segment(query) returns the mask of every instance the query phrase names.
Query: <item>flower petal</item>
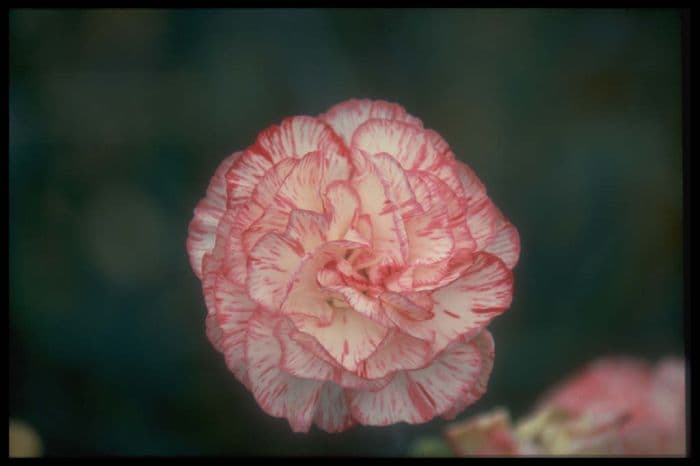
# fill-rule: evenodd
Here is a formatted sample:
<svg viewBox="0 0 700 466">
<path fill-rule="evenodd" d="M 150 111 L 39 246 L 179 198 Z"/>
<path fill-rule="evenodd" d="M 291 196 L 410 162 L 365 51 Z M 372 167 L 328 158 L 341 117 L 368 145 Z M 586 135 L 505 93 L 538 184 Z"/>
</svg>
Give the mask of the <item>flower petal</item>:
<svg viewBox="0 0 700 466">
<path fill-rule="evenodd" d="M 397 208 L 388 197 L 388 187 L 379 174 L 376 168 L 368 159 L 366 155 L 360 152 L 353 152 L 353 163 L 357 167 L 356 174 L 351 180 L 351 184 L 358 194 L 360 198 L 363 214 L 367 214 L 371 222 L 372 230 L 373 252 L 371 260 L 356 266 L 360 268 L 376 265 L 400 266 L 405 264 L 407 253 L 407 241 L 405 229 Z"/>
<path fill-rule="evenodd" d="M 318 119 L 308 116 L 296 116 L 284 119 L 280 125 L 273 125 L 259 134 L 256 143 L 257 148 L 269 155 L 271 161 L 276 162 L 288 158 L 301 158 L 310 152 L 319 151 L 329 151 L 340 153 L 344 151 L 342 143 L 327 124 Z"/>
<path fill-rule="evenodd" d="M 247 335 L 247 325 L 257 308 L 257 304 L 249 299 L 244 288 L 234 283 L 226 277 L 221 275 L 216 275 L 216 281 L 214 287 L 214 294 L 217 324 L 221 330 L 221 345 L 225 358 L 226 364 L 238 379 L 248 386 L 245 356 L 245 347 Z"/>
<path fill-rule="evenodd" d="M 261 239 L 251 251 L 248 264 L 247 288 L 249 296 L 254 300 L 271 311 L 277 311 L 287 294 L 289 284 L 304 255 L 304 250 L 299 242 L 277 233 L 269 233 Z"/>
<path fill-rule="evenodd" d="M 414 125 L 395 120 L 388 120 L 370 119 L 361 125 L 355 132 L 352 138 L 351 149 L 358 149 L 370 155 L 381 153 L 387 153 L 397 160 L 404 169 L 430 170 L 445 161 L 429 140 L 424 130 Z"/>
<path fill-rule="evenodd" d="M 518 262 L 520 251 L 520 238 L 517 229 L 509 222 L 502 217 L 496 226 L 495 233 L 488 245 L 484 248 L 484 252 L 497 256 L 505 263 L 508 268 L 512 270 Z"/>
<path fill-rule="evenodd" d="M 372 379 L 364 378 L 346 370 L 341 366 L 337 362 L 318 341 L 312 336 L 302 332 L 297 332 L 290 335 L 298 345 L 304 348 L 305 350 L 330 366 L 334 368 L 333 375 L 329 380 L 341 387 L 352 390 L 377 391 L 381 389 L 390 383 L 393 377 L 393 373 L 383 377 Z"/>
<path fill-rule="evenodd" d="M 256 186 L 251 195 L 251 200 L 266 209 L 273 201 L 275 196 L 292 170 L 298 163 L 298 159 L 289 158 L 279 162 L 267 171 Z"/>
<path fill-rule="evenodd" d="M 427 320 L 413 320 L 397 312 L 389 312 L 388 315 L 397 326 L 410 335 L 420 339 L 433 342 L 433 351 L 440 351 L 459 336 L 472 335 L 480 330 L 492 319 L 510 306 L 512 295 L 512 273 L 497 257 L 486 254 L 478 254 L 462 277 L 448 285 L 433 292 L 431 296 L 434 302 L 432 318 Z"/>
<path fill-rule="evenodd" d="M 470 233 L 475 243 L 475 251 L 482 251 L 493 239 L 497 231 L 500 214 L 494 204 L 488 197 L 484 197 L 479 201 L 472 204 L 468 207 L 467 220 L 467 225 Z"/>
<path fill-rule="evenodd" d="M 248 364 L 248 372 L 252 391 L 256 400 L 267 413 L 273 416 L 287 418 L 294 432 L 307 432 L 313 421 L 322 386 L 325 382 L 294 377 L 279 370 L 281 355 L 281 349 L 273 330 L 277 324 L 279 319 L 264 313 L 258 313 L 248 324 L 248 336 L 245 354 Z"/>
<path fill-rule="evenodd" d="M 311 210 L 319 213 L 323 212 L 323 205 L 321 195 L 329 184 L 337 180 L 346 180 L 350 174 L 350 168 L 343 157 L 333 155 L 329 156 L 326 152 L 310 152 L 303 157 L 291 171 L 275 197 L 274 201 L 277 206 L 288 211 L 295 209 Z"/>
<path fill-rule="evenodd" d="M 214 248 L 217 227 L 226 209 L 226 180 L 225 176 L 229 169 L 240 156 L 242 152 L 236 152 L 221 162 L 210 182 L 206 195 L 198 204 L 194 212 L 194 217 L 190 223 L 188 231 L 187 248 L 192 269 L 201 280 L 202 276 L 202 256 Z"/>
<path fill-rule="evenodd" d="M 248 208 L 250 213 L 254 210 L 263 213 L 253 223 L 243 230 L 242 235 L 231 241 L 240 242 L 243 252 L 249 254 L 261 238 L 270 233 L 275 233 L 284 234 L 288 227 L 289 217 L 291 212 L 285 208 L 281 210 L 278 206 L 274 205 L 263 210 L 252 207 L 245 207 L 241 209 Z"/>
<path fill-rule="evenodd" d="M 363 362 L 358 370 L 358 374 L 362 377 L 373 379 L 383 377 L 391 373 L 402 370 L 409 370 L 418 369 L 425 366 L 431 361 L 433 354 L 429 343 L 423 341 L 397 331 L 391 331 L 379 347 L 367 360 Z"/>
<path fill-rule="evenodd" d="M 329 227 L 327 217 L 321 214 L 315 212 L 303 210 L 293 210 L 289 217 L 289 221 L 285 235 L 291 239 L 298 242 L 306 253 L 314 251 L 317 247 L 326 242 L 326 233 Z"/>
<path fill-rule="evenodd" d="M 300 330 L 314 337 L 339 364 L 349 371 L 356 371 L 360 363 L 373 353 L 387 334 L 387 329 L 359 313 L 348 308 L 332 308 L 332 315 L 330 323 L 323 325 L 316 320 L 303 315 L 293 314 L 289 316 Z"/>
<path fill-rule="evenodd" d="M 275 197 L 274 203 L 281 208 L 290 211 L 293 209 L 302 209 L 322 212 L 322 207 L 321 198 L 319 191 L 324 174 L 324 169 L 323 165 L 324 157 L 323 153 L 317 151 L 308 154 L 301 159 L 288 176 L 284 183 Z"/>
<path fill-rule="evenodd" d="M 403 219 L 414 214 L 413 213 L 421 210 L 407 178 L 405 171 L 396 159 L 387 153 L 380 153 L 369 156 L 369 160 L 377 169 L 379 175 L 382 179 L 388 196 L 392 203 L 397 206 Z"/>
<path fill-rule="evenodd" d="M 431 129 L 427 129 L 425 130 L 427 138 L 432 144 L 436 151 L 441 154 L 451 153 L 451 150 L 448 144 L 440 134 L 435 131 Z"/>
<path fill-rule="evenodd" d="M 478 336 L 474 337 L 471 341 L 479 352 L 482 362 L 481 371 L 476 381 L 475 390 L 463 394 L 456 404 L 449 410 L 443 413 L 443 417 L 448 420 L 452 420 L 466 408 L 475 402 L 486 392 L 487 386 L 493 367 L 495 355 L 495 347 L 492 335 L 486 330 L 482 330 Z"/>
<path fill-rule="evenodd" d="M 404 222 L 409 246 L 409 251 L 408 262 L 411 264 L 432 264 L 440 261 L 449 258 L 454 249 L 455 243 L 451 230 L 446 227 L 447 217 L 435 211 L 414 215 L 413 217 Z"/>
<path fill-rule="evenodd" d="M 403 121 L 409 123 L 418 127 L 422 127 L 422 123 L 419 119 L 412 116 L 407 113 L 404 108 L 397 104 L 386 102 L 381 100 L 357 99 L 352 99 L 343 102 L 332 107 L 325 113 L 318 117 L 327 122 L 349 147 L 353 134 L 360 125 L 371 118 Z"/>
<path fill-rule="evenodd" d="M 432 298 L 431 300 L 430 307 L 424 307 L 413 301 L 404 293 L 397 293 L 388 291 L 381 294 L 379 298 L 382 303 L 390 305 L 387 309 L 391 309 L 392 312 L 400 313 L 404 318 L 416 321 L 427 320 L 433 318 L 432 305 Z"/>
<path fill-rule="evenodd" d="M 350 403 L 352 416 L 364 425 L 387 425 L 399 422 L 405 422 L 413 424 L 425 422 L 451 409 L 467 396 L 478 398 L 483 394 L 485 388 L 479 383 L 483 378 L 483 368 L 486 363 L 476 339 L 466 340 L 460 339 L 449 346 L 434 359 L 433 363 L 422 369 L 411 371 L 399 372 L 388 386 L 377 392 L 352 392 Z"/>
<path fill-rule="evenodd" d="M 222 338 L 222 332 L 216 320 L 216 316 L 212 314 L 208 314 L 205 320 L 205 331 L 208 338 L 217 351 L 223 352 L 223 348 L 221 340 Z"/>
<path fill-rule="evenodd" d="M 235 161 L 226 173 L 225 177 L 227 186 L 228 200 L 228 205 L 234 205 L 245 202 L 251 197 L 253 192 L 264 176 L 274 165 L 267 154 L 249 148 L 244 151 Z"/>
<path fill-rule="evenodd" d="M 342 432 L 356 423 L 350 415 L 347 398 L 344 389 L 333 383 L 327 381 L 321 390 L 316 412 L 314 419 L 314 423 L 321 429 L 329 433 Z"/>
<path fill-rule="evenodd" d="M 297 335 L 300 333 L 289 320 L 285 318 L 280 318 L 275 330 L 275 334 L 280 344 L 281 351 L 280 368 L 285 372 L 296 377 L 307 379 L 312 379 L 325 381 L 330 379 L 333 375 L 334 367 L 322 359 L 317 356 L 298 341 L 302 335 Z"/>
<path fill-rule="evenodd" d="M 464 196 L 468 201 L 471 204 L 479 201 L 486 196 L 486 189 L 483 184 L 478 178 L 477 176 L 470 167 L 461 161 L 457 161 L 456 164 L 458 175 L 462 184 Z"/>
<path fill-rule="evenodd" d="M 419 172 L 408 172 L 408 180 L 414 190 L 424 212 L 433 220 L 433 224 L 440 225 L 450 231 L 453 239 L 455 249 L 466 249 L 470 251 L 474 250 L 475 243 L 467 227 L 467 213 L 465 200 L 456 195 L 454 191 L 443 181 L 433 173 Z"/>
<path fill-rule="evenodd" d="M 219 228 L 217 232 L 217 248 L 220 248 L 225 257 L 223 261 L 230 270 L 229 273 L 235 282 L 244 285 L 247 279 L 247 254 L 250 249 L 244 243 L 245 238 L 244 235 L 251 225 L 255 223 L 263 214 L 264 210 L 256 203 L 243 203 L 240 208 L 236 210 L 229 209 L 223 217 Z"/>
<path fill-rule="evenodd" d="M 338 285 L 332 285 L 323 289 L 328 291 L 341 300 L 341 306 L 345 307 L 349 306 L 352 310 L 361 314 L 384 326 L 391 325 L 391 321 L 386 317 L 379 301 L 350 286 Z"/>
<path fill-rule="evenodd" d="M 359 376 L 342 368 L 340 368 L 333 377 L 333 382 L 349 390 L 353 390 L 373 392 L 380 390 L 389 384 L 393 379 L 395 375 L 394 372 L 383 377 L 371 379 Z"/>
<path fill-rule="evenodd" d="M 280 307 L 282 313 L 302 315 L 318 321 L 321 325 L 325 325 L 332 320 L 332 309 L 328 302 L 329 295 L 321 289 L 317 280 L 319 272 L 326 264 L 342 257 L 348 250 L 363 247 L 363 245 L 347 241 L 331 241 L 324 244 L 304 259 L 295 271 L 289 284 L 289 292 Z"/>
<path fill-rule="evenodd" d="M 355 221 L 359 213 L 360 201 L 358 194 L 347 181 L 336 181 L 328 185 L 323 199 L 324 205 L 324 210 L 329 218 L 329 226 L 327 234 L 328 240 L 336 240 L 343 239 L 346 234 Z"/>
</svg>

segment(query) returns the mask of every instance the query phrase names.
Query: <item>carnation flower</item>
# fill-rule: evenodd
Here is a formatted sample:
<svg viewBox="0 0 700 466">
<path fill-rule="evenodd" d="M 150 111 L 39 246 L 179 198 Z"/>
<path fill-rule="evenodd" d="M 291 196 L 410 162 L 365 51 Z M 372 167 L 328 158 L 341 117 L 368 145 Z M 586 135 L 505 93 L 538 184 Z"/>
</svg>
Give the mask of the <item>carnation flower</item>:
<svg viewBox="0 0 700 466">
<path fill-rule="evenodd" d="M 495 206 L 471 168 L 457 160 L 445 141 L 398 105 L 381 101 L 349 100 L 316 117 L 294 116 L 261 132 L 251 146 L 226 158 L 218 167 L 190 225 L 187 246 L 193 271 L 201 278 L 207 310 L 206 327 L 209 340 L 223 354 L 230 370 L 251 392 L 263 410 L 273 416 L 287 418 L 293 430 L 305 432 L 314 424 L 329 432 L 343 431 L 354 424 L 387 425 L 399 422 L 423 423 L 439 415 L 451 418 L 483 395 L 493 365 L 494 345 L 486 324 L 510 306 L 513 288 L 512 271 L 519 257 L 519 234 Z"/>
<path fill-rule="evenodd" d="M 531 415 L 519 421 L 513 429 L 507 411 L 501 409 L 451 426 L 446 432 L 446 438 L 453 451 L 459 456 L 488 455 L 652 455 L 685 455 L 685 374 L 683 360 L 666 359 L 653 368 L 643 361 L 626 358 L 609 358 L 596 361 L 549 393 Z"/>
</svg>

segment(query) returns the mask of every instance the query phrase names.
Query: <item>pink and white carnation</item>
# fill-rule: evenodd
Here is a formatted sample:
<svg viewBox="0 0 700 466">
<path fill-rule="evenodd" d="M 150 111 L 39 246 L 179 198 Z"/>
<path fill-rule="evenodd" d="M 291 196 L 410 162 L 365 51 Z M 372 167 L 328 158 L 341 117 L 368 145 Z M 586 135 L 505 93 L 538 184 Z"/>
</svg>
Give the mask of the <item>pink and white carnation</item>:
<svg viewBox="0 0 700 466">
<path fill-rule="evenodd" d="M 192 268 L 202 282 L 207 311 L 206 324 L 208 338 L 223 355 L 230 370 L 249 389 L 263 410 L 273 416 L 287 418 L 294 431 L 307 432 L 312 424 L 332 433 L 342 431 L 355 424 L 387 425 L 399 422 L 423 423 L 439 415 L 451 418 L 484 395 L 493 364 L 494 343 L 485 326 L 510 306 L 513 289 L 512 270 L 519 258 L 519 234 L 488 197 L 483 185 L 468 166 L 458 161 L 443 138 L 397 104 L 367 100 L 348 100 L 317 116 L 293 116 L 261 132 L 252 146 L 225 159 L 217 169 L 189 227 L 187 246 Z"/>
</svg>

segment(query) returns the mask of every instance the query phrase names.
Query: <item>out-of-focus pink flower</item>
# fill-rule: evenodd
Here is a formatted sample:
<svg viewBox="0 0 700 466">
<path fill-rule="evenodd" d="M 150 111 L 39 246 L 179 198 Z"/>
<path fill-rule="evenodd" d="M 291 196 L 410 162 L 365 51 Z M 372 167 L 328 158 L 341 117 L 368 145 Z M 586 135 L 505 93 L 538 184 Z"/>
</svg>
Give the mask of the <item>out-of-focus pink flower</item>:
<svg viewBox="0 0 700 466">
<path fill-rule="evenodd" d="M 187 246 L 193 270 L 202 281 L 207 311 L 206 332 L 216 348 L 224 354 L 227 365 L 269 415 L 287 418 L 295 431 L 307 431 L 313 423 L 325 431 L 341 431 L 354 424 L 386 425 L 398 422 L 423 423 L 438 415 L 452 417 L 483 395 L 493 365 L 493 341 L 485 326 L 510 306 L 512 297 L 512 271 L 519 257 L 519 235 L 487 196 L 485 188 L 468 166 L 458 161 L 445 141 L 398 105 L 381 101 L 349 100 L 316 117 L 294 116 L 261 132 L 252 146 L 225 159 L 216 171 L 190 225 Z"/>
<path fill-rule="evenodd" d="M 447 428 L 445 437 L 451 450 L 458 456 L 508 456 L 520 453 L 520 446 L 512 431 L 511 422 L 508 411 L 501 407 L 491 412 L 471 418 L 464 422 L 456 423 Z"/>
<path fill-rule="evenodd" d="M 551 391 L 536 408 L 533 414 L 519 421 L 513 429 L 504 409 L 451 426 L 446 432 L 446 437 L 453 451 L 460 456 L 483 455 L 635 455 L 639 456 L 684 455 L 686 451 L 684 362 L 677 359 L 667 359 L 652 367 L 643 361 L 627 358 L 610 358 L 596 361 Z M 499 442 L 502 438 L 511 439 L 511 444 Z"/>
</svg>

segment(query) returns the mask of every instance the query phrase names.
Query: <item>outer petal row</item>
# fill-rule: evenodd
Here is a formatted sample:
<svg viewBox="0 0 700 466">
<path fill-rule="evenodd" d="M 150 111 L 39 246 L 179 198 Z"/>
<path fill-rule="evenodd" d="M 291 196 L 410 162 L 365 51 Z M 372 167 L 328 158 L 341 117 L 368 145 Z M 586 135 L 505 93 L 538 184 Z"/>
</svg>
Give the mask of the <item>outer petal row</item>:
<svg viewBox="0 0 700 466">
<path fill-rule="evenodd" d="M 194 217 L 189 226 L 187 244 L 187 248 L 192 268 L 196 275 L 202 279 L 202 257 L 214 248 L 217 226 L 226 209 L 226 184 L 225 175 L 242 153 L 238 152 L 228 157 L 220 164 L 210 182 L 206 195 L 195 208 Z"/>
<path fill-rule="evenodd" d="M 483 382 L 488 379 L 492 366 L 490 360 L 494 354 L 487 349 L 492 347 L 492 339 L 486 330 L 471 340 L 461 339 L 453 343 L 426 368 L 398 373 L 389 385 L 377 392 L 352 392 L 350 403 L 352 416 L 365 425 L 387 425 L 399 422 L 421 423 L 450 410 L 479 398 L 486 388 Z"/>
</svg>

